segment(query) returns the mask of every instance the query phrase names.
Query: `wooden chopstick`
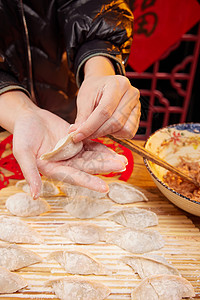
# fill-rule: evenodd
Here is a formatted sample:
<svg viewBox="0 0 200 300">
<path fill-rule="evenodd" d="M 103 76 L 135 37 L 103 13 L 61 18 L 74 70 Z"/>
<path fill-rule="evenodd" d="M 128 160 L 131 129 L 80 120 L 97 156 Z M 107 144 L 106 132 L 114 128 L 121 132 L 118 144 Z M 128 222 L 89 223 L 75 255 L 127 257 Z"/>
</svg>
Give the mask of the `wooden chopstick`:
<svg viewBox="0 0 200 300">
<path fill-rule="evenodd" d="M 134 152 L 149 160 L 158 165 L 170 171 L 171 171 L 182 178 L 194 184 L 195 186 L 200 187 L 200 183 L 198 183 L 196 179 L 184 173 L 168 163 L 162 159 L 145 148 L 141 146 L 135 144 L 130 140 L 126 139 L 120 140 L 122 139 L 118 139 L 110 135 L 108 135 L 109 138 L 114 141 L 124 146 Z"/>
</svg>

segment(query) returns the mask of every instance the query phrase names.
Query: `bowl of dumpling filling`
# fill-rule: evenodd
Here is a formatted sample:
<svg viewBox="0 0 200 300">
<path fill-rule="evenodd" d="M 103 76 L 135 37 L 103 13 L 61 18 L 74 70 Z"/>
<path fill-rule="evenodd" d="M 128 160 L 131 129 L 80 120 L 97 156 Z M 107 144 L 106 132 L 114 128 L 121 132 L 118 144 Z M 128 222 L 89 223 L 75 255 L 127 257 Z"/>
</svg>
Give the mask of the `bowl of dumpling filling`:
<svg viewBox="0 0 200 300">
<path fill-rule="evenodd" d="M 184 123 L 182 124 L 177 124 L 168 126 L 160 129 L 153 133 L 148 139 L 145 144 L 145 148 L 152 152 L 170 164 L 174 166 L 191 177 L 196 179 L 200 184 L 200 123 Z M 174 204 L 180 208 L 194 215 L 200 216 L 200 189 L 191 182 L 186 181 L 177 175 L 152 162 L 147 159 L 143 160 L 153 180 L 161 192 Z"/>
</svg>

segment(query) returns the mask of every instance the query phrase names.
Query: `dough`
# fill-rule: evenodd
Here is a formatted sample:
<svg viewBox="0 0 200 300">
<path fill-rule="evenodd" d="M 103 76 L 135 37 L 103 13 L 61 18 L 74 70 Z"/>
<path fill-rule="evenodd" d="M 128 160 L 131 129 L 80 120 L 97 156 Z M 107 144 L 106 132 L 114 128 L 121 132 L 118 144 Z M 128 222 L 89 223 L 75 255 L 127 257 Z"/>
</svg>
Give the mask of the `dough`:
<svg viewBox="0 0 200 300">
<path fill-rule="evenodd" d="M 77 218 L 84 219 L 93 218 L 103 214 L 103 213 L 107 212 L 111 208 L 111 204 L 109 200 L 107 199 L 99 199 L 91 198 L 84 196 L 77 197 L 76 198 L 69 200 L 68 204 L 63 208 L 71 215 Z"/>
<path fill-rule="evenodd" d="M 52 151 L 45 153 L 39 158 L 42 160 L 46 160 L 57 161 L 66 160 L 74 156 L 80 152 L 82 150 L 83 146 L 83 145 L 82 141 L 77 143 L 74 143 L 72 137 L 73 137 L 73 133 L 70 133 L 65 137 L 59 140 L 58 142 Z"/>
<path fill-rule="evenodd" d="M 152 226 L 158 225 L 158 219 L 156 214 L 155 213 L 148 210 L 142 209 L 135 207 L 133 208 L 129 208 L 123 209 L 116 213 L 110 216 L 109 219 L 110 219 L 124 226 L 133 228 L 138 229 L 142 229 L 147 227 Z"/>
<path fill-rule="evenodd" d="M 69 250 L 70 251 L 64 250 L 66 251 L 56 251 L 51 253 L 48 257 L 49 259 L 53 259 L 57 261 L 66 271 L 68 273 L 72 274 L 87 275 L 91 274 L 100 275 L 108 275 L 112 273 L 108 271 L 104 265 L 97 260 L 89 253 L 87 253 L 83 251 Z"/>
<path fill-rule="evenodd" d="M 170 274 L 180 276 L 180 275 L 177 269 L 167 262 L 167 261 L 164 257 L 156 255 L 151 254 L 147 254 L 142 256 L 140 255 L 128 256 L 122 257 L 122 261 L 129 265 L 141 278 L 145 278 L 153 275 L 166 274 Z"/>
<path fill-rule="evenodd" d="M 27 284 L 25 280 L 20 276 L 14 273 L 13 273 L 2 267 L 0 267 L 0 294 L 13 293 L 27 286 Z"/>
<path fill-rule="evenodd" d="M 147 197 L 140 191 L 130 185 L 121 183 L 114 182 L 109 184 L 109 191 L 108 196 L 115 202 L 121 204 L 128 204 L 136 202 L 144 201 L 148 201 Z"/>
<path fill-rule="evenodd" d="M 37 216 L 43 213 L 50 211 L 50 206 L 46 200 L 39 198 L 35 200 L 28 194 L 26 193 L 16 193 L 8 198 L 6 201 L 6 207 L 10 212 L 12 214 L 20 217 L 24 217 Z"/>
<path fill-rule="evenodd" d="M 104 285 L 100 283 L 92 281 L 87 280 L 77 276 L 68 276 L 60 278 L 59 278 L 55 280 L 48 281 L 45 286 L 51 286 L 57 297 L 62 300 L 102 300 L 108 297 L 110 293 L 110 290 Z"/>
<path fill-rule="evenodd" d="M 34 264 L 42 261 L 42 259 L 38 254 L 34 253 L 34 252 L 22 247 L 15 244 L 10 245 L 5 243 L 0 243 L 0 266 L 4 267 L 9 270 L 12 271 Z"/>
<path fill-rule="evenodd" d="M 172 275 L 156 275 L 147 278 L 140 283 L 139 286 L 136 287 L 131 294 L 131 299 L 134 300 L 181 300 L 183 296 L 184 297 L 191 297 L 195 296 L 194 290 L 190 282 L 183 278 L 178 276 Z"/>
<path fill-rule="evenodd" d="M 75 185 L 71 185 L 71 184 L 66 183 L 60 186 L 61 191 L 68 197 L 71 198 L 73 198 L 77 196 L 87 196 L 89 197 L 98 199 L 103 198 L 108 194 L 106 193 L 102 193 L 92 190 L 91 190 L 87 188 Z"/>
<path fill-rule="evenodd" d="M 146 229 L 142 230 L 138 230 L 129 228 L 124 228 L 116 231 L 108 235 L 108 243 L 112 243 L 118 246 L 127 251 L 134 253 L 143 253 L 152 251 L 157 250 L 163 247 L 165 243 L 164 240 L 158 231 Z"/>
<path fill-rule="evenodd" d="M 67 223 L 63 225 L 58 227 L 57 232 L 60 235 L 68 238 L 72 241 L 78 244 L 92 244 L 96 243 L 100 241 L 105 241 L 105 237 L 106 231 L 105 229 L 99 226 L 93 224 L 80 222 L 73 222 L 71 223 Z"/>
<path fill-rule="evenodd" d="M 0 216 L 0 238 L 1 240 L 13 243 L 24 243 L 35 244 L 39 244 L 44 242 L 43 239 L 37 231 L 31 228 L 28 224 L 21 220 L 16 217 L 14 217 Z"/>
<path fill-rule="evenodd" d="M 46 180 L 42 180 L 42 186 L 40 196 L 43 197 L 55 196 L 59 194 L 60 192 L 58 188 L 51 182 Z M 26 180 L 21 180 L 16 183 L 16 187 L 23 190 L 24 192 L 29 193 L 30 193 L 30 188 Z"/>
</svg>

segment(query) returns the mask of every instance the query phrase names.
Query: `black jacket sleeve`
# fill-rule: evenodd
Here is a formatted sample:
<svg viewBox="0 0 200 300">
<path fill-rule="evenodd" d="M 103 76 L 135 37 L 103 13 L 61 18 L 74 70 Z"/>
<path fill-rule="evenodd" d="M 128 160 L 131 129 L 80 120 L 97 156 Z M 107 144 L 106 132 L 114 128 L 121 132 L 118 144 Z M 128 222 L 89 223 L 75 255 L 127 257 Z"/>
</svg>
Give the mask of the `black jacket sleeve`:
<svg viewBox="0 0 200 300">
<path fill-rule="evenodd" d="M 124 67 L 129 56 L 132 41 L 133 25 L 133 15 L 126 1 L 118 0 L 114 1 L 102 0 L 77 0 L 73 1 L 59 0 L 58 17 L 61 31 L 63 35 L 66 48 L 69 66 L 75 72 L 78 86 L 83 79 L 82 72 L 82 67 L 87 59 L 93 56 L 99 55 L 103 55 L 111 59 L 118 74 L 125 74 Z"/>
</svg>

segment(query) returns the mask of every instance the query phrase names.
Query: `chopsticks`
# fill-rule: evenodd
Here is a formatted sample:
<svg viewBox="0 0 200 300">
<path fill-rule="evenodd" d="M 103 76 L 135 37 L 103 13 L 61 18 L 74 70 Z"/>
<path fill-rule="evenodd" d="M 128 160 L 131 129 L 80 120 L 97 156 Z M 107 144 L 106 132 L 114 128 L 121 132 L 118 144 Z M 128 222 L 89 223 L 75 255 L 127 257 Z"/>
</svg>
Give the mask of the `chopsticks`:
<svg viewBox="0 0 200 300">
<path fill-rule="evenodd" d="M 125 139 L 121 140 L 116 138 L 111 135 L 107 135 L 110 139 L 118 143 L 136 153 L 158 165 L 174 173 L 184 179 L 194 184 L 195 186 L 200 187 L 200 185 L 195 178 L 191 177 L 179 170 L 162 159 L 145 148 L 141 146 L 134 144 L 131 140 Z"/>
</svg>

